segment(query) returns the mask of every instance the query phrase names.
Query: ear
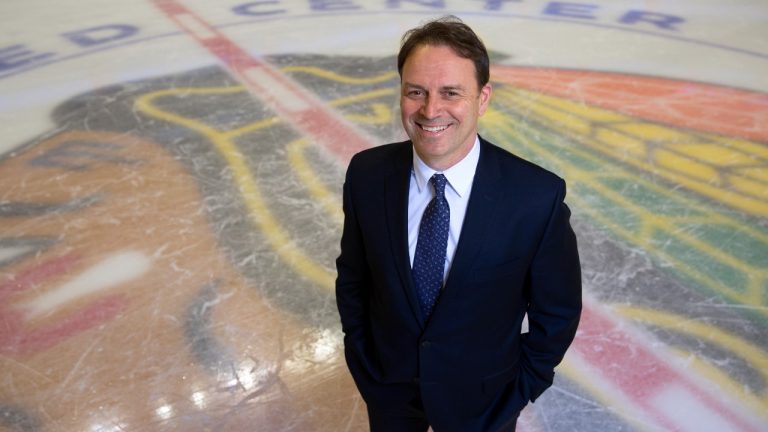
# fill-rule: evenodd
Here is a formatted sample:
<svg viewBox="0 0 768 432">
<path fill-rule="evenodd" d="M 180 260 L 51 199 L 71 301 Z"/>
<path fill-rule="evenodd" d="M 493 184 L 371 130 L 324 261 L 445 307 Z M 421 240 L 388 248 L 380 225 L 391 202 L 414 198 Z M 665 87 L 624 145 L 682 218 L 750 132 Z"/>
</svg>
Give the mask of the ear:
<svg viewBox="0 0 768 432">
<path fill-rule="evenodd" d="M 480 91 L 479 98 L 480 98 L 479 103 L 478 115 L 481 116 L 483 115 L 488 107 L 490 100 L 492 92 L 492 88 L 490 82 L 482 87 Z"/>
</svg>

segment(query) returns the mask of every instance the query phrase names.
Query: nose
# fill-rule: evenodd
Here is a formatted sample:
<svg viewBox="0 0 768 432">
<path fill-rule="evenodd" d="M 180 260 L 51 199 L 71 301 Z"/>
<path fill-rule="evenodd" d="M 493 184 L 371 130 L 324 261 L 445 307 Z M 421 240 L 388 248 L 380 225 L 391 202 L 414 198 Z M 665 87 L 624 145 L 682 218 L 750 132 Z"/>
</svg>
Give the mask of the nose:
<svg viewBox="0 0 768 432">
<path fill-rule="evenodd" d="M 427 119 L 432 119 L 438 117 L 440 113 L 441 107 L 440 103 L 439 98 L 430 95 L 424 98 L 423 103 L 420 110 L 423 117 Z"/>
</svg>

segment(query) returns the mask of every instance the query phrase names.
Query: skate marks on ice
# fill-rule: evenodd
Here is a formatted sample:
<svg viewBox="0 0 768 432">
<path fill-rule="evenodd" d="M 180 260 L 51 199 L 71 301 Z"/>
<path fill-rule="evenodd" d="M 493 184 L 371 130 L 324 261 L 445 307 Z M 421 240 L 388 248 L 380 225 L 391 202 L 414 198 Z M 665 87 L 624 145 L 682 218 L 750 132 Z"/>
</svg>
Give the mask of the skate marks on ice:
<svg viewBox="0 0 768 432">
<path fill-rule="evenodd" d="M 328 291 L 311 290 L 312 284 L 277 274 L 282 268 L 273 260 L 259 260 L 259 255 L 273 255 L 268 240 L 252 227 L 229 178 L 224 160 L 198 135 L 137 114 L 137 94 L 151 94 L 153 83 L 113 87 L 66 102 L 54 114 L 63 129 L 2 161 L 3 219 L 1 234 L 7 245 L 2 294 L 3 402 L 12 426 L 37 425 L 46 430 L 75 430 L 95 428 L 160 429 L 237 429 L 256 423 L 297 430 L 317 429 L 330 420 L 356 424 L 354 411 L 338 409 L 356 404 L 350 381 L 337 358 L 338 336 Z M 244 272 L 236 269 L 255 264 L 261 268 Z M 203 83 L 205 74 L 192 74 Z M 203 143 L 209 151 L 197 152 Z M 260 274 L 251 280 L 243 274 Z"/>
<path fill-rule="evenodd" d="M 362 424 L 364 417 L 340 355 L 340 338 L 332 293 L 333 265 L 340 231 L 339 194 L 346 159 L 309 139 L 219 69 L 211 68 L 163 78 L 113 86 L 66 101 L 53 113 L 58 129 L 1 162 L 2 204 L 3 286 L 3 404 L 22 423 L 60 430 L 112 424 L 116 427 L 200 430 L 257 423 L 292 430 L 336 430 L 337 425 Z M 569 179 L 569 199 L 579 234 L 588 293 L 585 323 L 553 392 L 523 414 L 527 430 L 551 427 L 581 430 L 608 424 L 640 430 L 656 427 L 689 430 L 696 424 L 676 424 L 664 406 L 714 413 L 712 422 L 750 431 L 766 405 L 766 265 L 767 236 L 760 202 L 765 203 L 765 135 L 756 121 L 740 131 L 717 129 L 715 122 L 687 123 L 684 108 L 666 118 L 641 102 L 626 104 L 627 90 L 653 84 L 665 106 L 701 105 L 697 95 L 739 102 L 731 114 L 763 115 L 752 101 L 764 95 L 670 80 L 588 72 L 581 75 L 550 69 L 516 69 L 494 67 L 495 103 L 481 124 L 483 135 Z M 385 143 L 396 134 L 397 75 L 391 72 L 392 58 L 306 56 L 272 56 L 268 61 L 361 130 Z M 712 396 L 712 385 L 740 404 L 741 409 Z M 612 84 L 616 91 L 587 92 L 595 81 Z"/>
<path fill-rule="evenodd" d="M 764 226 L 768 180 L 766 173 L 768 131 L 761 120 L 766 113 L 763 94 L 663 79 L 574 71 L 496 68 L 495 79 L 512 85 L 495 91 L 498 112 L 492 112 L 489 129 L 503 137 L 513 150 L 557 171 L 569 180 L 569 197 L 578 223 L 587 288 L 613 311 L 596 306 L 589 297 L 577 341 L 564 366 L 565 375 L 592 389 L 605 405 L 641 429 L 686 430 L 759 430 L 766 403 L 766 295 L 768 240 Z M 654 337 L 626 328 L 616 316 L 621 315 L 652 331 Z M 727 388 L 739 402 L 730 406 L 718 402 Z M 669 344 L 673 352 L 657 348 L 656 336 Z M 727 119 L 738 119 L 743 130 L 737 131 Z M 697 412 L 695 416 L 680 419 L 679 412 Z M 712 106 L 711 101 L 720 99 L 727 103 Z M 722 119 L 703 122 L 701 117 Z M 742 404 L 753 413 L 742 413 Z M 517 118 L 506 125 L 504 118 Z"/>
</svg>

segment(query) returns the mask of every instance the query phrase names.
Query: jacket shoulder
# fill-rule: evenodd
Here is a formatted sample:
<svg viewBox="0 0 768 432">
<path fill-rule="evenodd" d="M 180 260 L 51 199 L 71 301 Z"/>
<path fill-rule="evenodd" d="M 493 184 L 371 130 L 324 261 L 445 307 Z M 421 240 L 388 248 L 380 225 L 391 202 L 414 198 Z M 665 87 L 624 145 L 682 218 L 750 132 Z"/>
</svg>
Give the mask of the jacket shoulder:
<svg viewBox="0 0 768 432">
<path fill-rule="evenodd" d="M 401 142 L 386 144 L 363 150 L 355 154 L 349 164 L 363 165 L 374 164 L 378 164 L 385 160 L 390 160 L 401 156 L 404 151 L 408 151 L 410 148 L 410 140 Z"/>
<path fill-rule="evenodd" d="M 502 177 L 515 177 L 524 179 L 525 183 L 529 185 L 539 184 L 545 187 L 558 187 L 565 181 L 556 174 L 532 162 L 522 158 L 492 143 L 485 141 L 485 150 L 489 152 L 490 156 L 498 162 Z"/>
<path fill-rule="evenodd" d="M 401 142 L 392 143 L 374 147 L 361 151 L 354 155 L 349 163 L 348 172 L 357 172 L 366 175 L 378 174 L 388 172 L 394 167 L 401 165 L 403 160 L 410 160 L 411 148 L 410 140 Z"/>
</svg>

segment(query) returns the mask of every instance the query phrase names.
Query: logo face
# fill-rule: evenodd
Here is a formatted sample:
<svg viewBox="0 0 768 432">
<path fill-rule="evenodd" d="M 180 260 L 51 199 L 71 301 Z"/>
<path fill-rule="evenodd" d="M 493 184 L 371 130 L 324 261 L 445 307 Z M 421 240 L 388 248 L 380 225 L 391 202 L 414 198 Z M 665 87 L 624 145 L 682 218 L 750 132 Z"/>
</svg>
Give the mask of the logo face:
<svg viewBox="0 0 768 432">
<path fill-rule="evenodd" d="M 0 349 L 5 382 L 31 382 L 21 399 L 16 391 L 0 391 L 0 402 L 21 421 L 44 426 L 31 407 L 78 382 L 105 396 L 97 401 L 83 393 L 44 408 L 48 416 L 69 429 L 142 427 L 148 416 L 176 427 L 210 409 L 243 401 L 274 403 L 284 415 L 272 415 L 266 407 L 210 424 L 237 429 L 259 415 L 276 428 L 299 424 L 309 431 L 321 424 L 366 424 L 362 414 L 338 419 L 337 402 L 354 400 L 356 391 L 347 377 L 333 292 L 342 218 L 340 193 L 347 161 L 358 150 L 404 138 L 398 112 L 399 84 L 394 54 L 400 33 L 430 16 L 453 12 L 439 2 L 389 2 L 374 9 L 351 2 L 308 2 L 309 12 L 282 1 L 231 4 L 232 21 L 213 22 L 192 6 L 168 0 L 151 3 L 169 27 L 155 33 L 137 21 L 102 23 L 61 32 L 61 51 L 18 45 L 1 52 L 0 84 L 13 96 L 12 83 L 98 58 L 106 51 L 129 54 L 161 46 L 194 45 L 189 66 L 160 66 L 162 74 L 142 73 L 61 99 L 44 111 L 54 124 L 37 129 L 36 138 L 14 142 L 0 162 Z M 614 10 L 577 2 L 485 2 L 462 3 L 468 22 L 477 28 L 493 53 L 491 105 L 479 123 L 481 136 L 562 176 L 566 181 L 584 269 L 585 310 L 579 335 L 558 373 L 559 385 L 615 414 L 578 420 L 596 430 L 609 423 L 632 429 L 636 420 L 659 429 L 699 430 L 701 418 L 723 430 L 758 430 L 768 379 L 767 305 L 768 207 L 768 94 L 705 76 L 683 77 L 666 63 L 650 74 L 645 64 L 633 69 L 598 54 L 592 67 L 573 57 L 567 45 L 611 35 L 638 48 L 664 46 L 681 54 L 700 51 L 766 63 L 757 51 L 695 39 L 699 26 L 694 19 L 663 11 Z M 545 403 L 537 412 L 525 411 L 521 422 L 534 431 L 545 416 L 550 425 L 573 421 Z M 550 28 L 570 37 L 558 44 L 540 42 Z M 743 406 L 737 410 L 710 389 L 716 387 Z M 262 44 L 273 33 L 298 42 Z M 507 30 L 512 24 L 521 35 L 510 42 Z M 7 104 L 31 115 L 15 97 Z M 680 420 L 682 408 L 698 413 Z M 296 23 L 316 23 L 311 32 Z"/>
</svg>

